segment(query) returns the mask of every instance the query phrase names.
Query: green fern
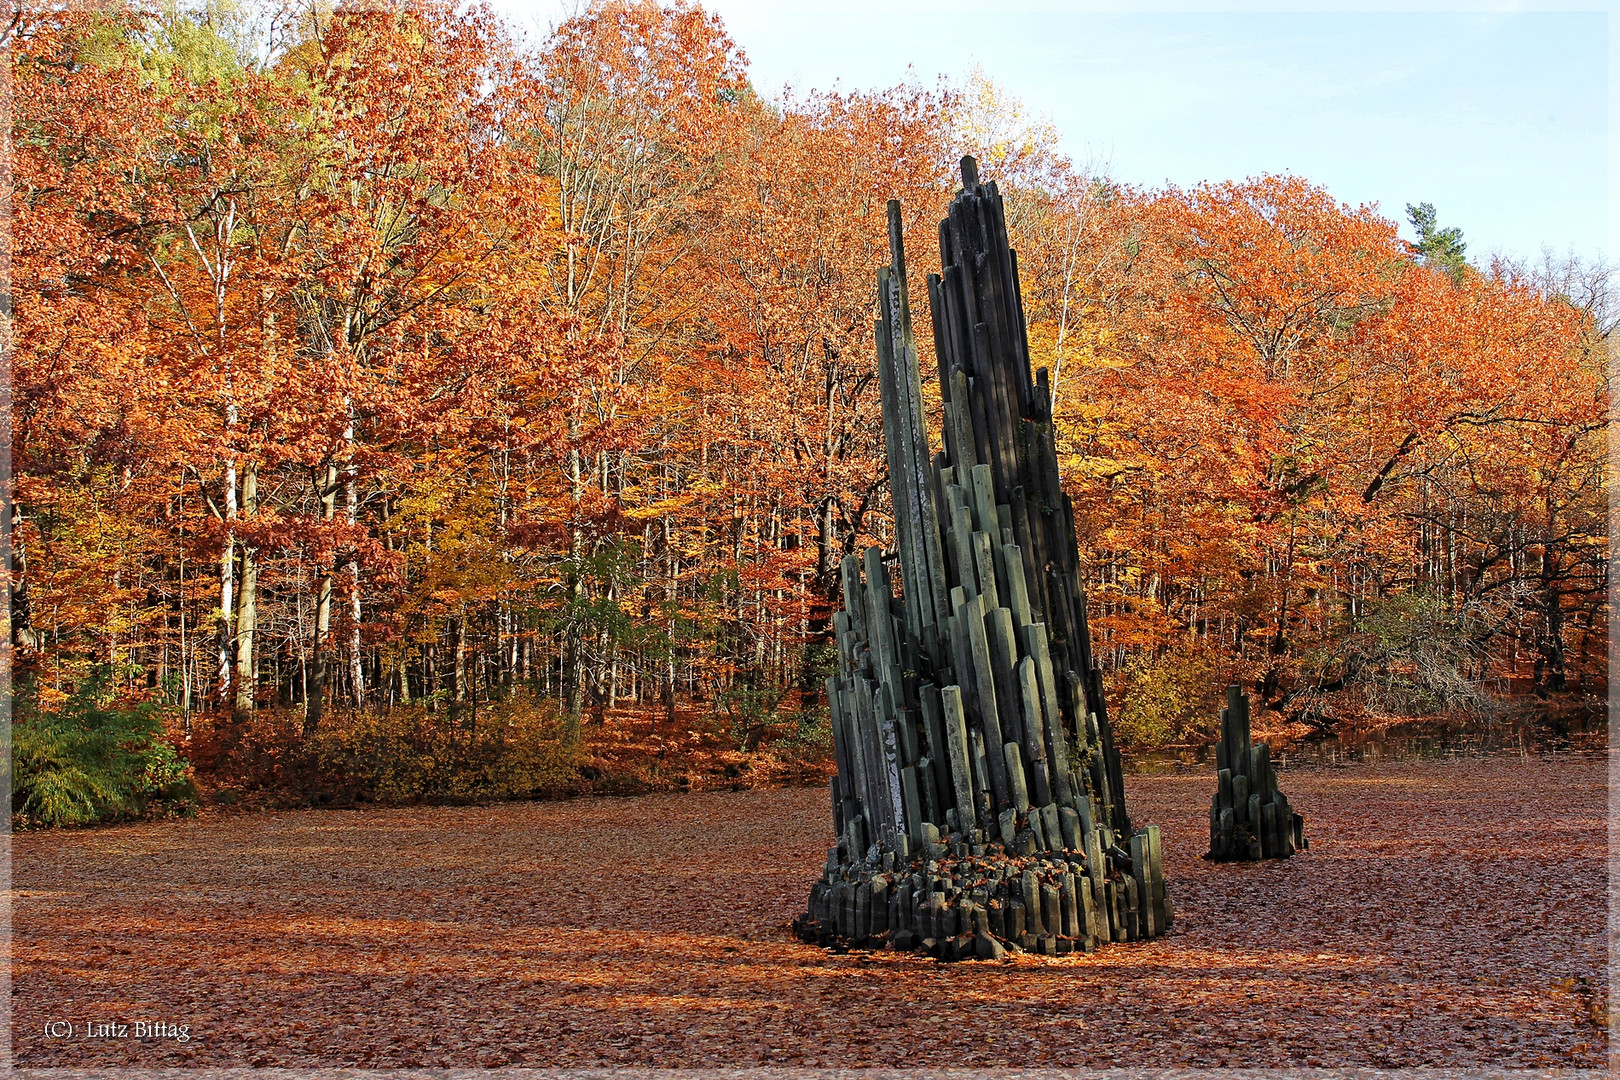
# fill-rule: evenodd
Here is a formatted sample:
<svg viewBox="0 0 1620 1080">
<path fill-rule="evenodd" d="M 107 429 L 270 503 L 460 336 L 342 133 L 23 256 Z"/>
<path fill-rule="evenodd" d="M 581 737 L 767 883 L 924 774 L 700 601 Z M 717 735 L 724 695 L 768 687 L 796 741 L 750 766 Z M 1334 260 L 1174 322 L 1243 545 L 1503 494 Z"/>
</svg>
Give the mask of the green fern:
<svg viewBox="0 0 1620 1080">
<path fill-rule="evenodd" d="M 137 815 L 153 800 L 187 804 L 194 796 L 186 764 L 162 736 L 162 723 L 155 706 L 142 704 L 115 709 L 110 703 L 110 671 L 101 668 L 86 679 L 62 705 L 53 711 L 42 708 L 33 687 L 23 686 L 15 701 L 13 727 L 12 808 L 20 823 L 55 826 L 83 824 Z"/>
</svg>

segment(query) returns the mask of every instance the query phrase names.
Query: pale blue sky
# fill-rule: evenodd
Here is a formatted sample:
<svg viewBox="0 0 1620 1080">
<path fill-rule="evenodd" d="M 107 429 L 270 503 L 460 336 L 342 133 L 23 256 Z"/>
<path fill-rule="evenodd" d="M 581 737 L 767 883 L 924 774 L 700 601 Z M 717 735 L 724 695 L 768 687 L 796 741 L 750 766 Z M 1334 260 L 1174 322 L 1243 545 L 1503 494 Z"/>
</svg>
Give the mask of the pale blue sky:
<svg viewBox="0 0 1620 1080">
<path fill-rule="evenodd" d="M 1371 203 L 1404 226 L 1406 203 L 1433 202 L 1443 225 L 1460 227 L 1476 260 L 1498 251 L 1531 258 L 1545 245 L 1591 257 L 1616 250 L 1610 183 L 1610 14 L 1595 3 L 1573 12 L 1519 3 L 1509 10 L 1340 10 L 1118 10 L 1118 4 L 1022 4 L 986 18 L 989 3 L 821 0 L 709 0 L 749 58 L 751 76 L 759 89 L 872 89 L 914 78 L 929 86 L 941 74 L 957 79 L 975 64 L 1059 129 L 1070 157 L 1099 166 L 1117 180 L 1151 187 L 1288 171 L 1324 185 L 1342 202 Z M 497 7 L 521 23 L 543 27 L 561 14 L 566 0 L 498 0 Z"/>
</svg>

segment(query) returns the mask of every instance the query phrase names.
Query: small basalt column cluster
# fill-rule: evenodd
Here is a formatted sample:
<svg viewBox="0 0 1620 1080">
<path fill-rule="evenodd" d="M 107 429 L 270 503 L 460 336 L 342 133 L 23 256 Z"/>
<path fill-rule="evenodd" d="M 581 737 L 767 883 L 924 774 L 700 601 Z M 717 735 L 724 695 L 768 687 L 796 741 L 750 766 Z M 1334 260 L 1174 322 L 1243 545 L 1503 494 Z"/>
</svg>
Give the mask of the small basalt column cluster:
<svg viewBox="0 0 1620 1080">
<path fill-rule="evenodd" d="M 1126 813 L 1120 768 L 1089 643 L 1072 508 L 1059 482 L 1047 371 L 1032 377 L 1016 265 L 995 183 L 980 184 L 973 158 L 962 164 L 963 184 L 939 230 L 943 272 L 928 279 L 943 410 L 944 451 L 931 455 L 909 304 L 899 203 L 888 204 L 892 265 L 878 271 L 880 313 L 876 333 L 887 463 L 897 534 L 895 552 L 870 548 L 841 562 L 842 607 L 833 618 L 841 669 L 827 683 L 838 771 L 830 787 L 838 841 L 797 925 L 802 937 L 826 944 L 920 948 L 951 958 L 1000 956 L 1008 947 L 1059 953 L 1163 934 L 1171 922 L 1157 827 L 1133 831 Z"/>
<path fill-rule="evenodd" d="M 1210 850 L 1206 858 L 1217 861 L 1257 861 L 1269 858 L 1286 858 L 1307 847 L 1301 815 L 1293 810 L 1284 794 L 1278 790 L 1268 745 L 1251 743 L 1251 722 L 1248 700 L 1238 685 L 1227 688 L 1227 706 L 1221 713 L 1222 736 L 1217 748 L 1218 789 L 1212 800 L 1210 815 Z"/>
</svg>

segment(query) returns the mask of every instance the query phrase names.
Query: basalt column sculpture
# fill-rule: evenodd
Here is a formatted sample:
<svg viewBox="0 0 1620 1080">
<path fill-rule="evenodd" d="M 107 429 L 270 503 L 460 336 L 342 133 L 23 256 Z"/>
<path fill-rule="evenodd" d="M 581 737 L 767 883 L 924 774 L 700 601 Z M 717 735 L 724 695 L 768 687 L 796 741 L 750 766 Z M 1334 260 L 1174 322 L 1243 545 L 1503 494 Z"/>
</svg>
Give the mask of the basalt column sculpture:
<svg viewBox="0 0 1620 1080">
<path fill-rule="evenodd" d="M 1286 797 L 1278 788 L 1267 745 L 1252 745 L 1249 702 L 1238 684 L 1227 687 L 1227 707 L 1220 713 L 1222 736 L 1217 748 L 1217 789 L 1210 808 L 1210 850 L 1206 858 L 1217 861 L 1257 861 L 1267 858 L 1286 858 L 1307 847 L 1302 816 L 1292 809 Z"/>
<path fill-rule="evenodd" d="M 943 272 L 927 279 L 943 414 L 943 450 L 932 452 L 925 415 L 898 202 L 888 204 L 891 265 L 879 270 L 876 335 L 886 452 L 897 537 L 895 551 L 869 548 L 841 564 L 842 607 L 833 617 L 841 668 L 826 684 L 838 771 L 830 786 L 837 842 L 796 926 L 803 938 L 837 946 L 920 948 L 949 959 L 1000 956 L 1009 948 L 1061 953 L 1162 934 L 1171 924 L 1158 828 L 1132 829 L 1087 628 L 1072 507 L 1059 482 L 1047 371 L 1031 372 L 1017 271 L 995 183 L 980 184 L 972 157 L 962 161 L 962 185 L 938 231 Z"/>
</svg>

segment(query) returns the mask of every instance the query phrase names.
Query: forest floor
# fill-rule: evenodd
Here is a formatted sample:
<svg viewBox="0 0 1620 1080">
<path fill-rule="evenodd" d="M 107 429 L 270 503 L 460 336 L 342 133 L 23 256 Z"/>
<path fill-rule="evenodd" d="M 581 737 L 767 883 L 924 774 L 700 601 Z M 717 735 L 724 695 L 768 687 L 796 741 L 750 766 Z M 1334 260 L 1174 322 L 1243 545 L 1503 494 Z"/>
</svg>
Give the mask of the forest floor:
<svg viewBox="0 0 1620 1080">
<path fill-rule="evenodd" d="M 1133 775 L 1126 783 L 1135 820 L 1161 823 L 1176 921 L 1167 938 L 1068 957 L 951 964 L 896 953 L 833 954 L 795 940 L 788 930 L 824 860 L 831 819 L 824 788 L 794 788 L 457 807 L 269 812 L 18 835 L 13 838 L 13 1046 L 17 1066 L 750 1066 L 1520 1066 L 1596 1068 L 1605 1063 L 1608 997 L 1605 950 L 1607 761 L 1600 755 L 1551 755 L 1287 770 L 1281 785 L 1306 818 L 1310 850 L 1284 863 L 1218 866 L 1204 862 L 1211 776 Z M 136 1038 L 141 1022 L 183 1026 L 190 1038 Z M 95 1023 L 128 1024 L 123 1037 L 84 1037 Z"/>
</svg>

